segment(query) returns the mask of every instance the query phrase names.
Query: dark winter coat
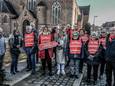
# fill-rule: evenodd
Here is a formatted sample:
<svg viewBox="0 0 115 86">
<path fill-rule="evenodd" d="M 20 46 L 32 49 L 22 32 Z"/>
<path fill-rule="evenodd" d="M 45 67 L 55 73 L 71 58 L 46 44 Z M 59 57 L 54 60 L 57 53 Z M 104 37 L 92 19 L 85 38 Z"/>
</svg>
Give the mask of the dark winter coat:
<svg viewBox="0 0 115 86">
<path fill-rule="evenodd" d="M 22 40 L 20 35 L 16 35 L 15 37 L 14 35 L 9 39 L 9 43 L 10 49 L 11 54 L 16 54 L 14 55 L 20 54 L 20 49 L 16 46 L 20 46 L 21 48 L 22 44 Z"/>
<path fill-rule="evenodd" d="M 102 49 L 100 45 L 96 53 L 93 58 L 94 59 L 90 59 L 88 58 L 90 55 L 88 51 L 88 42 L 84 49 L 84 51 L 85 59 L 86 63 L 94 65 L 92 64 L 99 64 L 101 60 L 101 51 Z"/>
<path fill-rule="evenodd" d="M 107 43 L 106 56 L 106 61 L 108 61 L 115 62 L 115 38 L 113 39 L 112 40 L 110 43 L 109 38 L 110 35 L 108 35 Z"/>
</svg>

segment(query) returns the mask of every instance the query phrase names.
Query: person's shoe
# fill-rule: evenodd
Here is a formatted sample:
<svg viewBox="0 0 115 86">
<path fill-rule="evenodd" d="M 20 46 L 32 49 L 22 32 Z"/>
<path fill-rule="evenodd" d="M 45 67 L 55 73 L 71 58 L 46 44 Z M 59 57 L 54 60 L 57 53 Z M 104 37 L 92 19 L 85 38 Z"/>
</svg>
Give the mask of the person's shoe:
<svg viewBox="0 0 115 86">
<path fill-rule="evenodd" d="M 49 74 L 49 76 L 52 76 L 53 75 L 51 71 Z"/>
<path fill-rule="evenodd" d="M 15 72 L 11 72 L 12 76 L 13 75 L 17 74 Z"/>
<path fill-rule="evenodd" d="M 104 77 L 101 75 L 100 74 L 99 79 L 102 79 Z"/>
<path fill-rule="evenodd" d="M 90 84 L 90 79 L 88 79 L 86 80 L 87 84 Z"/>
<path fill-rule="evenodd" d="M 81 74 L 84 72 L 80 71 L 78 72 Z"/>
<path fill-rule="evenodd" d="M 31 72 L 31 75 L 35 75 L 37 73 L 35 72 Z"/>
<path fill-rule="evenodd" d="M 96 85 L 97 83 L 97 81 L 93 81 L 93 85 Z"/>
<path fill-rule="evenodd" d="M 78 79 L 79 78 L 78 75 L 75 75 L 75 78 Z"/>
<path fill-rule="evenodd" d="M 58 70 L 57 73 L 58 76 L 60 74 L 60 70 Z"/>
<path fill-rule="evenodd" d="M 15 72 L 17 73 L 21 71 L 16 70 Z"/>
<path fill-rule="evenodd" d="M 62 70 L 61 73 L 63 75 L 65 75 L 65 70 Z"/>
<path fill-rule="evenodd" d="M 75 76 L 72 74 L 71 73 L 70 78 L 73 78 Z"/>
<path fill-rule="evenodd" d="M 31 69 L 26 69 L 27 72 L 31 71 Z"/>
</svg>

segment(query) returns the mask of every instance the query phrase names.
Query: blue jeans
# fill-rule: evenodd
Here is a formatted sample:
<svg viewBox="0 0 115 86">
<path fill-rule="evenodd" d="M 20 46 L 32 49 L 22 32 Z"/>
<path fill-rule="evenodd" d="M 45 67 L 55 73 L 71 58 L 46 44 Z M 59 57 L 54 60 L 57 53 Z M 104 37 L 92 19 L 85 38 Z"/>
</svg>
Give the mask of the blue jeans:
<svg viewBox="0 0 115 86">
<path fill-rule="evenodd" d="M 79 61 L 81 61 L 77 58 L 79 58 L 79 55 L 70 54 L 69 56 L 70 62 L 69 67 L 70 65 L 70 71 L 72 75 L 78 75 L 79 73 Z"/>
<path fill-rule="evenodd" d="M 35 72 L 36 62 L 36 55 L 35 54 L 31 54 L 31 52 L 32 48 L 25 48 L 25 49 L 27 56 L 27 69 L 32 69 L 32 72 Z"/>
<path fill-rule="evenodd" d="M 12 72 L 10 73 L 15 73 L 17 70 L 18 60 L 19 54 L 15 55 L 17 54 L 11 54 L 12 58 L 11 67 L 10 71 Z"/>
</svg>

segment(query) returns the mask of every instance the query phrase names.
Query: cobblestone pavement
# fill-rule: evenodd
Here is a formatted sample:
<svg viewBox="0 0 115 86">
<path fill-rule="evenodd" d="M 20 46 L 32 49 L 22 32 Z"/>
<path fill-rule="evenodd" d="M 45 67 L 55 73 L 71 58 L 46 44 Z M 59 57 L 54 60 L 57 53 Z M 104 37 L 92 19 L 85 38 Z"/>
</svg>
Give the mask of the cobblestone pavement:
<svg viewBox="0 0 115 86">
<path fill-rule="evenodd" d="M 69 73 L 68 67 L 67 69 L 66 67 L 66 72 L 67 74 L 65 76 L 61 75 L 60 76 L 56 75 L 56 70 L 57 69 L 52 69 L 54 70 L 53 73 L 55 73 L 53 76 L 48 76 L 48 75 L 47 73 L 44 77 L 41 72 L 42 71 L 38 71 L 36 75 L 31 75 L 27 78 L 16 84 L 13 86 L 73 86 L 74 83 L 75 85 L 75 81 L 78 80 L 80 80 L 75 78 L 70 78 L 68 73 Z M 79 75 L 79 78 L 81 75 L 83 74 Z M 77 86 L 76 84 L 75 86 Z"/>
<path fill-rule="evenodd" d="M 105 86 L 106 82 L 106 75 L 104 74 L 101 79 L 98 79 L 96 85 L 93 85 L 93 81 L 92 79 L 90 84 L 86 82 L 86 74 L 88 73 L 84 73 L 80 86 Z M 86 72 L 87 72 L 87 71 L 86 70 Z"/>
</svg>

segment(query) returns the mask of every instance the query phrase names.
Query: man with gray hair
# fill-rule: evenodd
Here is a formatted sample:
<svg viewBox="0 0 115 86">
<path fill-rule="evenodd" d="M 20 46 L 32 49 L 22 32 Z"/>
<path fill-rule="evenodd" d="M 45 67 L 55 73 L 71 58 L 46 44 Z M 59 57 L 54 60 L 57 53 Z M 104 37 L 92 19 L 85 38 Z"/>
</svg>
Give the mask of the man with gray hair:
<svg viewBox="0 0 115 86">
<path fill-rule="evenodd" d="M 36 60 L 36 58 L 35 60 L 36 56 L 35 53 L 36 53 L 38 48 L 37 45 L 38 43 L 37 42 L 38 36 L 37 38 L 34 31 L 33 31 L 31 26 L 27 26 L 26 29 L 26 33 L 24 35 L 24 46 L 27 56 L 27 71 L 28 71 L 32 70 L 32 74 L 35 74 L 36 70 L 35 72 Z"/>
</svg>

